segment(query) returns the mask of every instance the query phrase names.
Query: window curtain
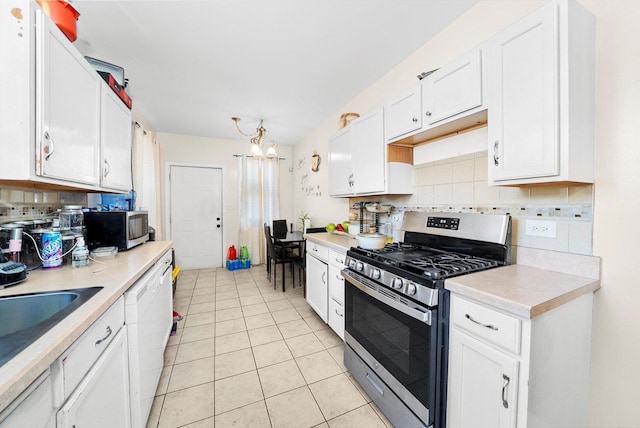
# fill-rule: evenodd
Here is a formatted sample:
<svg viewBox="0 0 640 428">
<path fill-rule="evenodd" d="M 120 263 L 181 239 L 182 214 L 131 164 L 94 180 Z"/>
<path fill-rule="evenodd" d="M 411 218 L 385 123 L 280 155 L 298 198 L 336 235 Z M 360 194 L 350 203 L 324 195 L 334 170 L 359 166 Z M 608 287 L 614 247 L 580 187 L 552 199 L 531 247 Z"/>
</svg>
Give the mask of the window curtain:
<svg viewBox="0 0 640 428">
<path fill-rule="evenodd" d="M 252 264 L 261 264 L 266 262 L 266 242 L 263 223 L 271 224 L 272 220 L 279 218 L 279 171 L 278 160 L 240 156 L 239 161 L 240 181 L 239 179 L 240 214 L 239 246 L 246 245 L 248 248 Z"/>
<path fill-rule="evenodd" d="M 143 126 L 136 122 L 134 126 L 133 145 L 133 183 L 136 194 L 136 209 L 141 209 L 149 211 L 149 225 L 153 227 L 156 231 L 156 239 L 163 239 L 162 215 L 161 204 L 162 202 L 158 196 L 158 191 L 160 188 L 160 153 L 159 146 L 153 134 L 145 130 Z"/>
</svg>

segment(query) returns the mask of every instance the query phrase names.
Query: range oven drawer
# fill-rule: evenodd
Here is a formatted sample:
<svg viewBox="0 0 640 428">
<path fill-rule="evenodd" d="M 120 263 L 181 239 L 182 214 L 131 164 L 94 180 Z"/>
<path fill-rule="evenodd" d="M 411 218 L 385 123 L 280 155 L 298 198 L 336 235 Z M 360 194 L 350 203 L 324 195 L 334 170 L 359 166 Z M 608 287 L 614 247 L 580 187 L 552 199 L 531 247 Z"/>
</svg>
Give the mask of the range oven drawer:
<svg viewBox="0 0 640 428">
<path fill-rule="evenodd" d="M 400 399 L 350 347 L 349 345 L 345 344 L 344 349 L 344 363 L 351 374 L 365 391 L 371 398 L 390 421 L 397 427 L 415 428 L 424 428 L 425 426 L 405 404 Z"/>
<path fill-rule="evenodd" d="M 519 354 L 521 345 L 521 321 L 517 318 L 489 308 L 482 305 L 456 296 L 452 296 L 451 301 L 451 321 L 453 325 L 469 332 L 479 338 L 487 341 L 515 354 Z"/>
</svg>

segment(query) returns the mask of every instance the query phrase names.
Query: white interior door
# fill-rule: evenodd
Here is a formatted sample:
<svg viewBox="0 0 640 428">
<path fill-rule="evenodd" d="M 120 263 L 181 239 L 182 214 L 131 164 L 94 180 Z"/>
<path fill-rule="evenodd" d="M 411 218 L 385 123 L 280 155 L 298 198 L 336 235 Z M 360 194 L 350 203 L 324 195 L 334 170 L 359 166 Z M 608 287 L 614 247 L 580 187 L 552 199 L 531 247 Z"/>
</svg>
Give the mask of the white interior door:
<svg viewBox="0 0 640 428">
<path fill-rule="evenodd" d="M 182 269 L 197 269 L 223 266 L 222 247 L 222 169 L 214 167 L 170 165 L 169 170 L 169 212 L 170 238 L 174 243 L 176 262 Z"/>
</svg>

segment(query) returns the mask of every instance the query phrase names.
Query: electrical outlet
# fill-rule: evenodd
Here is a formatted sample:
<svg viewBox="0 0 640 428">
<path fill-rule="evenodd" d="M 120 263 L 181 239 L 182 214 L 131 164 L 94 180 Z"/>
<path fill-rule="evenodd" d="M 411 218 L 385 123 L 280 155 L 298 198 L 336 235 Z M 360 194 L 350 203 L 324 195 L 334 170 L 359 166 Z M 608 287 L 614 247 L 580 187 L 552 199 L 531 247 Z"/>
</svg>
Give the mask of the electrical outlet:
<svg viewBox="0 0 640 428">
<path fill-rule="evenodd" d="M 526 220 L 525 227 L 525 235 L 531 236 L 553 238 L 557 238 L 557 225 L 556 221 L 538 220 Z"/>
</svg>

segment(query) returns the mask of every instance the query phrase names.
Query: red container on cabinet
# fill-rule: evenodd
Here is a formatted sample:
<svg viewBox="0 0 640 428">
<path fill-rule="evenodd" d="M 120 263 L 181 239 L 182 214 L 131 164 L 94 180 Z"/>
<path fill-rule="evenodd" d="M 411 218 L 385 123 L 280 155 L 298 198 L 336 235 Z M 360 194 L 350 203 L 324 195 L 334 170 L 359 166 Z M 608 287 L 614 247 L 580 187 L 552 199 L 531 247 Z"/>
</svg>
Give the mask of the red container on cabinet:
<svg viewBox="0 0 640 428">
<path fill-rule="evenodd" d="M 77 39 L 77 34 L 76 23 L 80 14 L 72 5 L 65 1 L 61 0 L 37 0 L 37 2 L 42 8 L 45 13 L 51 18 L 70 41 L 73 42 Z"/>
</svg>

